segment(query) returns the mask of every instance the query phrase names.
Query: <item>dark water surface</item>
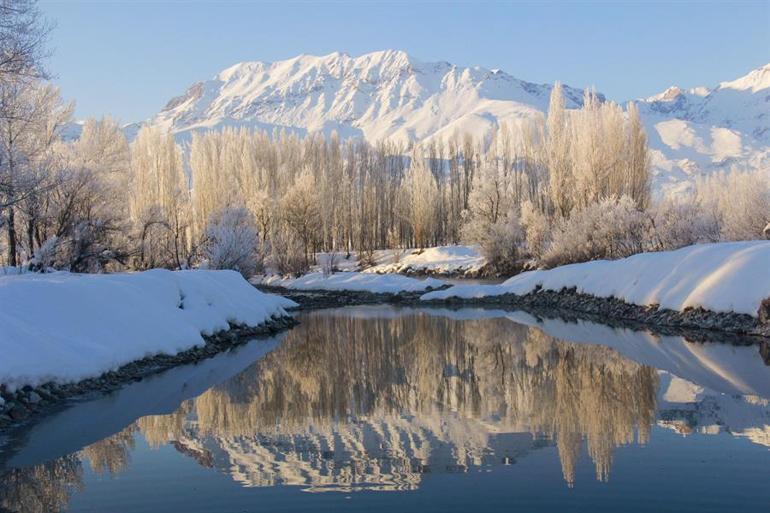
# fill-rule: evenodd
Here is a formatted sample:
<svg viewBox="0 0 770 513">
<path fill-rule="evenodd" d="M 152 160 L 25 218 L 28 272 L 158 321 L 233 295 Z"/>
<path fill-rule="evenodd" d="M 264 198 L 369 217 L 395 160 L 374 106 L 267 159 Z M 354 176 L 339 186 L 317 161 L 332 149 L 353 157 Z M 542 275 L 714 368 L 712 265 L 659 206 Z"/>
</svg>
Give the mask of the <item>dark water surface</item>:
<svg viewBox="0 0 770 513">
<path fill-rule="evenodd" d="M 0 445 L 0 512 L 112 512 L 403 511 L 707 511 L 770 512 L 770 370 L 757 347 L 696 342 L 592 324 L 536 319 L 524 313 L 483 310 L 402 309 L 378 306 L 301 313 L 301 325 L 275 339 L 256 341 L 196 365 L 177 368 L 98 399 L 75 404 Z"/>
</svg>

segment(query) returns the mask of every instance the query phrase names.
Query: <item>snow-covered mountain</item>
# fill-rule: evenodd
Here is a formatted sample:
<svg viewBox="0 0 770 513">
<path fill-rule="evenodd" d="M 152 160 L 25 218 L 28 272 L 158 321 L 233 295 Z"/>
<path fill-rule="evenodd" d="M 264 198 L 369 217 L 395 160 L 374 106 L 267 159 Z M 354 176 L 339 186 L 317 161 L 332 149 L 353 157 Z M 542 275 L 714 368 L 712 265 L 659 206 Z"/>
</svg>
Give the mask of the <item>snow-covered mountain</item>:
<svg viewBox="0 0 770 513">
<path fill-rule="evenodd" d="M 687 90 L 672 86 L 662 93 L 639 101 L 640 108 L 647 130 L 652 151 L 656 186 L 662 190 L 677 191 L 688 185 L 699 174 L 735 167 L 765 173 L 770 181 L 770 63 L 736 80 L 721 83 L 713 88 L 700 87 Z"/>
<path fill-rule="evenodd" d="M 149 123 L 174 131 L 182 141 L 192 132 L 231 126 L 244 126 L 269 130 L 280 128 L 299 133 L 335 131 L 343 137 L 363 137 L 371 141 L 386 139 L 418 141 L 466 132 L 482 137 L 501 123 L 542 116 L 547 109 L 551 86 L 522 81 L 499 70 L 460 67 L 447 62 L 423 63 L 401 51 L 387 50 L 354 57 L 339 52 L 320 57 L 303 55 L 275 63 L 247 62 L 234 65 L 209 80 L 194 84 L 182 95 L 173 99 Z M 688 186 L 697 174 L 733 166 L 753 169 L 770 168 L 770 64 L 732 82 L 723 82 L 716 87 L 685 90 L 674 87 L 639 102 L 654 153 L 655 183 L 658 190 L 676 191 Z M 581 107 L 583 90 L 565 86 L 568 108 Z"/>
<path fill-rule="evenodd" d="M 184 95 L 172 99 L 151 122 L 178 133 L 197 129 L 236 125 L 264 128 L 286 128 L 301 132 L 336 131 L 343 137 L 362 136 L 369 140 L 393 139 L 420 140 L 441 134 L 449 135 L 456 130 L 483 134 L 503 119 L 526 118 L 541 114 L 547 107 L 551 87 L 522 81 L 498 70 L 458 67 L 446 62 L 430 63 L 419 62 L 404 52 L 387 50 L 354 57 L 339 53 L 319 57 L 303 55 L 276 63 L 244 62 L 226 69 L 210 80 L 192 85 Z M 568 107 L 579 107 L 582 103 L 582 90 L 566 88 Z"/>
</svg>

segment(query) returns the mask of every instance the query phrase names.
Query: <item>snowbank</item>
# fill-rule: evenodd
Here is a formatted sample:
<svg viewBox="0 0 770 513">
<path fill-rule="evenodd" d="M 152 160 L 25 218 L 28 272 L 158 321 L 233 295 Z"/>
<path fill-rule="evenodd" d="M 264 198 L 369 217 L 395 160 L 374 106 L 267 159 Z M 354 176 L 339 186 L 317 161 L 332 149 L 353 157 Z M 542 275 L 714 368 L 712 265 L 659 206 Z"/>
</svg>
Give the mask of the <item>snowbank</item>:
<svg viewBox="0 0 770 513">
<path fill-rule="evenodd" d="M 28 274 L 0 277 L 0 382 L 12 388 L 27 384 L 36 385 L 49 381 L 70 382 L 96 376 L 132 361 L 159 353 L 174 354 L 205 342 L 200 334 L 209 334 L 229 328 L 229 322 L 257 326 L 275 315 L 285 315 L 284 308 L 295 305 L 291 300 L 260 292 L 246 282 L 238 273 L 230 271 L 177 271 L 154 270 L 138 273 L 95 275 L 81 275 L 68 273 Z"/>
<path fill-rule="evenodd" d="M 499 285 L 461 285 L 423 295 L 422 300 L 444 299 L 449 297 L 474 298 L 506 294 L 524 295 L 539 287 L 555 291 L 576 286 L 578 292 L 601 297 L 614 297 L 637 305 L 658 305 L 663 308 L 680 311 L 690 307 L 699 307 L 716 312 L 733 312 L 756 316 L 761 300 L 770 297 L 770 241 L 752 241 L 695 245 L 674 251 L 640 254 L 616 261 L 597 261 L 567 265 L 553 269 L 528 272 L 515 276 Z"/>
<path fill-rule="evenodd" d="M 415 251 L 407 251 L 395 262 L 395 254 L 396 250 L 392 250 L 389 261 L 381 263 L 364 271 L 368 273 L 403 273 L 416 272 L 447 275 L 455 274 L 478 273 L 484 266 L 487 260 L 480 254 L 480 249 L 476 244 L 466 246 L 441 246 L 428 248 L 419 253 Z"/>
<path fill-rule="evenodd" d="M 422 280 L 394 274 L 388 275 L 382 275 L 370 273 L 348 272 L 343 272 L 326 275 L 320 272 L 313 272 L 297 278 L 284 278 L 277 276 L 264 277 L 254 281 L 265 285 L 285 287 L 290 289 L 303 290 L 364 291 L 366 292 L 379 293 L 419 292 L 444 286 L 445 282 L 430 278 Z"/>
</svg>

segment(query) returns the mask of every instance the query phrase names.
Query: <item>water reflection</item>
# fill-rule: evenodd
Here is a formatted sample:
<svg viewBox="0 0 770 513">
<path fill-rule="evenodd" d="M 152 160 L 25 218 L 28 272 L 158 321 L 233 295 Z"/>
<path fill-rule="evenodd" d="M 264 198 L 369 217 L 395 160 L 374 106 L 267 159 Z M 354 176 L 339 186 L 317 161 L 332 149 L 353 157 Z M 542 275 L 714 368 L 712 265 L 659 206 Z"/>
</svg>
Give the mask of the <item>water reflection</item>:
<svg viewBox="0 0 770 513">
<path fill-rule="evenodd" d="M 141 436 L 151 447 L 170 446 L 203 467 L 216 469 L 246 487 L 300 485 L 308 491 L 407 490 L 418 488 L 427 473 L 469 472 L 492 465 L 513 464 L 544 446 L 556 445 L 565 484 L 573 487 L 583 444 L 599 481 L 610 480 L 614 451 L 624 444 L 646 444 L 655 423 L 684 434 L 730 432 L 770 446 L 770 405 L 757 395 L 723 394 L 670 373 L 671 368 L 715 386 L 735 386 L 749 392 L 768 380 L 767 374 L 741 380 L 729 373 L 733 361 L 758 360 L 756 349 L 701 345 L 688 351 L 709 365 L 678 361 L 677 344 L 689 344 L 681 340 L 660 340 L 643 333 L 618 330 L 594 333 L 605 345 L 584 344 L 577 335 L 567 342 L 562 324 L 528 326 L 500 316 L 479 319 L 429 312 L 381 309 L 308 313 L 273 351 L 227 381 L 181 403 L 174 413 L 142 417 L 122 431 L 85 447 L 76 454 L 4 474 L 0 486 L 0 507 L 19 512 L 56 511 L 66 506 L 70 494 L 83 486 L 83 463 L 97 474 L 119 475 L 129 464 L 136 437 Z M 753 373 L 766 371 L 762 359 L 752 368 Z M 574 334 L 587 329 L 585 325 L 572 325 Z"/>
</svg>

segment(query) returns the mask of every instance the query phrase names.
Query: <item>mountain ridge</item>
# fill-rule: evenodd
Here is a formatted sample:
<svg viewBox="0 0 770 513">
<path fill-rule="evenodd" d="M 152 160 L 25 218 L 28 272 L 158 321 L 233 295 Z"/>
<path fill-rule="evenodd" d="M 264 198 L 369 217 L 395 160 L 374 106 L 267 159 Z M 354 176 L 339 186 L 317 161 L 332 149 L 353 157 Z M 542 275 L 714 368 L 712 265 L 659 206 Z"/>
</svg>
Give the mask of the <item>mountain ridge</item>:
<svg viewBox="0 0 770 513">
<path fill-rule="evenodd" d="M 445 61 L 423 62 L 400 50 L 385 50 L 354 57 L 338 51 L 324 56 L 305 55 L 274 62 L 248 61 L 234 64 L 208 80 L 194 83 L 181 95 L 171 99 L 159 113 L 145 123 L 173 131 L 181 142 L 187 142 L 192 133 L 230 126 L 267 130 L 281 129 L 301 135 L 313 132 L 338 133 L 342 138 L 359 137 L 372 141 L 387 139 L 414 142 L 446 137 L 465 132 L 484 138 L 502 123 L 518 123 L 545 115 L 552 86 L 524 81 L 498 69 L 458 66 Z M 675 85 L 656 95 L 636 100 L 648 132 L 652 156 L 654 190 L 666 193 L 679 193 L 689 190 L 697 176 L 733 167 L 766 173 L 770 165 L 770 63 L 736 79 L 713 86 L 683 89 Z M 580 108 L 584 90 L 564 85 L 567 108 Z"/>
</svg>

